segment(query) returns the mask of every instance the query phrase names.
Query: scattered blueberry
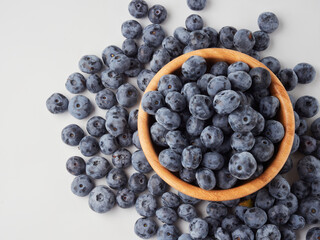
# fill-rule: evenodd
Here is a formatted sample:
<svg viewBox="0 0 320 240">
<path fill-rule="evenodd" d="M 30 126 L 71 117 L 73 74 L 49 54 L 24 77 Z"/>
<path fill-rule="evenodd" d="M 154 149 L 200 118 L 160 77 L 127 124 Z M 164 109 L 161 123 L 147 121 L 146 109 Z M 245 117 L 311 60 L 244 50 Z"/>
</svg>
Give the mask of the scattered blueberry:
<svg viewBox="0 0 320 240">
<path fill-rule="evenodd" d="M 108 160 L 104 158 L 99 156 L 96 156 L 89 159 L 86 164 L 86 174 L 90 177 L 94 179 L 99 179 L 106 176 L 111 169 L 112 168 Z"/>
<path fill-rule="evenodd" d="M 83 197 L 88 195 L 94 187 L 94 183 L 92 179 L 86 175 L 78 175 L 80 176 L 76 176 L 72 182 L 71 187 L 72 192 L 76 195 L 80 197 Z"/>
<path fill-rule="evenodd" d="M 71 124 L 67 126 L 62 130 L 61 135 L 62 141 L 66 144 L 72 146 L 78 146 L 81 140 L 84 136 L 84 132 L 78 125 L 74 124 Z"/>
<path fill-rule="evenodd" d="M 271 33 L 275 31 L 278 27 L 279 25 L 279 21 L 277 17 L 274 13 L 270 12 L 263 12 L 265 13 L 261 13 L 258 18 L 258 22 L 259 28 L 263 31 L 267 33 Z"/>
<path fill-rule="evenodd" d="M 142 18 L 147 16 L 148 12 L 148 7 L 147 3 L 143 0 L 133 0 L 129 3 L 128 8 L 129 12 L 133 17 L 138 18 Z"/>
<path fill-rule="evenodd" d="M 89 99 L 86 97 L 82 95 L 78 95 L 74 97 L 69 101 L 68 109 L 69 113 L 74 117 L 78 119 L 83 119 L 89 116 L 93 110 L 93 107 Z"/>
<path fill-rule="evenodd" d="M 152 237 L 157 234 L 158 227 L 155 221 L 151 218 L 139 218 L 136 222 L 134 226 L 134 231 L 138 237 L 145 239 L 148 239 Z"/>
<path fill-rule="evenodd" d="M 46 102 L 46 106 L 49 111 L 54 114 L 62 113 L 65 112 L 68 108 L 69 100 L 63 95 L 59 93 L 54 93 L 48 98 Z"/>
<path fill-rule="evenodd" d="M 92 210 L 98 213 L 105 213 L 112 209 L 116 203 L 115 195 L 112 190 L 105 186 L 97 186 L 90 192 L 89 199 L 89 205 Z"/>
<path fill-rule="evenodd" d="M 79 62 L 79 67 L 82 72 L 89 74 L 93 74 L 99 72 L 102 68 L 103 65 L 101 59 L 94 55 L 86 55 L 82 57 Z"/>
<path fill-rule="evenodd" d="M 73 156 L 68 159 L 66 163 L 66 168 L 69 173 L 76 176 L 80 175 L 85 173 L 86 168 L 86 164 L 82 157 L 77 156 Z"/>
</svg>

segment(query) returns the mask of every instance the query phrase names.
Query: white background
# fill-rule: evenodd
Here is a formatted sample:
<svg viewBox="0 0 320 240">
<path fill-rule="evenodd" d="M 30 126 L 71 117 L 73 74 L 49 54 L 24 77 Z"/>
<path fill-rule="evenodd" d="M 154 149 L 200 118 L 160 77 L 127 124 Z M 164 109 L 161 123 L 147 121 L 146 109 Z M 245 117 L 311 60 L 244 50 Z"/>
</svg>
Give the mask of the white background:
<svg viewBox="0 0 320 240">
<path fill-rule="evenodd" d="M 60 92 L 71 98 L 64 85 L 68 75 L 78 70 L 77 64 L 80 57 L 86 54 L 95 54 L 99 56 L 105 47 L 112 44 L 120 46 L 124 39 L 121 34 L 120 27 L 125 20 L 132 19 L 127 10 L 128 1 L 102 0 L 87 1 L 81 0 L 60 0 L 50 1 L 30 0 L 26 1 L 0 0 L 0 68 L 1 74 L 0 115 L 0 239 L 6 240 L 31 239 L 35 240 L 48 239 L 138 239 L 133 232 L 133 224 L 139 216 L 134 209 L 124 210 L 117 207 L 106 214 L 99 215 L 89 209 L 86 198 L 78 198 L 70 192 L 70 184 L 73 178 L 65 169 L 65 163 L 68 157 L 79 154 L 79 150 L 63 144 L 60 138 L 61 128 L 73 122 L 85 127 L 85 121 L 76 120 L 67 114 L 53 115 L 46 110 L 45 101 L 54 92 Z M 273 55 L 281 61 L 283 67 L 293 68 L 296 64 L 303 61 L 312 63 L 320 73 L 320 1 L 316 0 L 267 0 L 208 0 L 207 8 L 200 13 L 207 25 L 219 30 L 223 26 L 229 25 L 239 28 L 247 28 L 253 31 L 258 30 L 257 17 L 263 11 L 273 11 L 279 16 L 280 28 L 271 35 L 271 46 L 262 56 Z M 168 34 L 172 34 L 176 27 L 184 25 L 185 18 L 193 12 L 187 7 L 185 0 L 148 0 L 149 6 L 158 3 L 162 4 L 168 9 L 168 17 L 163 26 Z M 320 98 L 319 73 L 312 84 L 304 86 L 299 85 L 293 92 L 296 97 L 307 93 Z M 144 26 L 150 23 L 144 18 L 140 23 Z M 186 232 L 186 224 L 182 224 L 180 228 Z M 306 238 L 301 234 L 296 238 L 301 240 Z M 104 116 L 103 110 L 95 113 Z M 85 93 L 93 99 L 93 94 Z M 103 185 L 104 180 L 98 182 Z"/>
</svg>

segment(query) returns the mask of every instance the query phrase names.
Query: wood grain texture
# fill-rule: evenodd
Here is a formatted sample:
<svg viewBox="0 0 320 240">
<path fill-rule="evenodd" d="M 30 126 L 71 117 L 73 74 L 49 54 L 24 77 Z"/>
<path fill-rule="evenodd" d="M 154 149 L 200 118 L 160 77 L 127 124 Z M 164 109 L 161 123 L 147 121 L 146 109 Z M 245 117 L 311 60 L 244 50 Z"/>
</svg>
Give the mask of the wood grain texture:
<svg viewBox="0 0 320 240">
<path fill-rule="evenodd" d="M 151 166 L 160 177 L 172 187 L 185 194 L 199 199 L 211 201 L 223 201 L 241 198 L 257 191 L 270 182 L 279 172 L 285 163 L 290 153 L 293 142 L 295 129 L 293 109 L 288 95 L 285 89 L 275 74 L 271 71 L 263 64 L 257 60 L 245 54 L 236 51 L 225 49 L 212 48 L 194 51 L 183 55 L 173 60 L 166 65 L 157 73 L 149 84 L 145 92 L 156 90 L 159 80 L 163 75 L 172 73 L 180 69 L 183 63 L 191 56 L 196 55 L 204 57 L 208 63 L 220 61 L 225 61 L 230 64 L 234 62 L 241 61 L 246 62 L 251 68 L 258 67 L 262 67 L 268 69 L 271 75 L 271 84 L 270 88 L 271 94 L 277 97 L 280 102 L 279 119 L 282 123 L 285 129 L 285 135 L 279 147 L 279 150 L 267 169 L 257 178 L 251 181 L 230 189 L 224 190 L 205 190 L 185 182 L 170 172 L 159 163 L 158 156 L 153 146 L 149 130 L 149 119 L 148 114 L 144 112 L 140 103 L 138 119 L 138 131 L 139 137 L 143 151 Z"/>
</svg>

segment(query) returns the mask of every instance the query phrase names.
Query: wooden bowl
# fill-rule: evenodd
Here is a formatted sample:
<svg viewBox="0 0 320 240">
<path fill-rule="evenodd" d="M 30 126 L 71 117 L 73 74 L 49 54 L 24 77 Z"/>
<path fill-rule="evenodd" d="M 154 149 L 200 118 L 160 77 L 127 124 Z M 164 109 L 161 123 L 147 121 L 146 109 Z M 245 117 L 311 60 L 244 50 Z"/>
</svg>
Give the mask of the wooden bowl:
<svg viewBox="0 0 320 240">
<path fill-rule="evenodd" d="M 257 60 L 245 54 L 236 51 L 224 49 L 212 48 L 193 51 L 176 58 L 163 67 L 154 77 L 149 84 L 145 92 L 157 90 L 159 79 L 164 75 L 176 72 L 189 57 L 196 55 L 203 57 L 210 64 L 219 61 L 224 61 L 230 64 L 238 61 L 242 61 L 248 64 L 251 68 L 258 67 L 266 68 L 271 73 L 271 84 L 270 88 L 271 94 L 277 97 L 280 102 L 279 119 L 282 123 L 285 129 L 285 135 L 279 146 L 277 153 L 271 161 L 270 164 L 259 177 L 255 179 L 233 188 L 225 190 L 205 190 L 191 184 L 185 182 L 165 168 L 159 163 L 158 156 L 153 146 L 149 130 L 149 115 L 144 111 L 140 104 L 138 119 L 138 132 L 141 146 L 146 157 L 152 167 L 161 178 L 172 187 L 185 194 L 199 199 L 211 201 L 223 201 L 237 199 L 248 195 L 257 191 L 262 188 L 272 180 L 279 172 L 285 163 L 290 153 L 293 142 L 295 129 L 294 117 L 292 105 L 288 95 L 285 89 L 275 74 L 271 71 L 263 64 Z"/>
</svg>

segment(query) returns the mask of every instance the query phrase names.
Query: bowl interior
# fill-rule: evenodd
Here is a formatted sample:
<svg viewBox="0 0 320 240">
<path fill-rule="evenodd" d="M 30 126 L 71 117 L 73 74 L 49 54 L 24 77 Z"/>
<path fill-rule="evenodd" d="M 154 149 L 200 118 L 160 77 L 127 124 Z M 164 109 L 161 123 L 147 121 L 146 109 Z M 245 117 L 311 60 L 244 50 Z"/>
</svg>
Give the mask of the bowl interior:
<svg viewBox="0 0 320 240">
<path fill-rule="evenodd" d="M 293 109 L 288 95 L 285 89 L 275 74 L 259 61 L 245 54 L 236 51 L 225 49 L 212 48 L 210 49 L 203 49 L 187 53 L 173 60 L 163 67 L 154 77 L 149 84 L 145 92 L 157 90 L 157 86 L 160 78 L 164 75 L 179 71 L 183 63 L 191 56 L 196 55 L 204 57 L 209 65 L 219 61 L 224 61 L 230 64 L 238 61 L 242 61 L 248 64 L 251 68 L 258 67 L 266 68 L 270 72 L 271 78 L 270 90 L 272 95 L 277 97 L 280 101 L 279 120 L 283 125 L 285 129 L 285 135 L 282 141 L 279 145 L 277 153 L 271 161 L 269 165 L 259 177 L 255 179 L 233 188 L 225 190 L 205 190 L 191 184 L 185 182 L 165 168 L 159 162 L 157 152 L 153 145 L 149 130 L 149 115 L 144 111 L 140 105 L 139 109 L 138 124 L 138 130 L 141 146 L 148 161 L 157 174 L 167 183 L 172 187 L 185 194 L 199 199 L 211 201 L 224 201 L 241 198 L 257 191 L 263 187 L 275 177 L 284 165 L 290 153 L 294 137 L 295 130 Z"/>
</svg>

